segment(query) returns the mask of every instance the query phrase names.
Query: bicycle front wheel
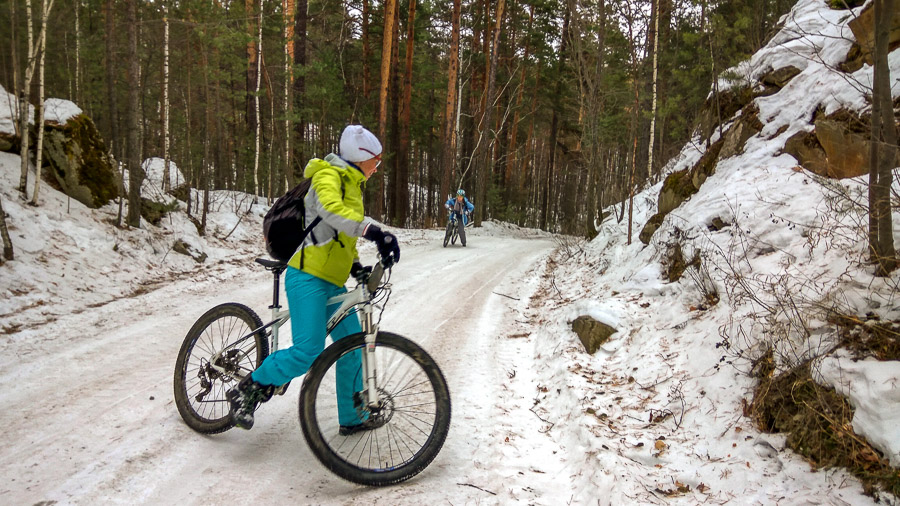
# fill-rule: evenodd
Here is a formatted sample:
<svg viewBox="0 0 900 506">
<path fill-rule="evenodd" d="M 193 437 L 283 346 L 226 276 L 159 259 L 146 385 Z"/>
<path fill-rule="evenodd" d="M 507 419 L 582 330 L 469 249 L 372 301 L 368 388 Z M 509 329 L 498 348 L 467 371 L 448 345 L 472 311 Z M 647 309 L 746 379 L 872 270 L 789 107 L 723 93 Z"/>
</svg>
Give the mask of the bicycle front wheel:
<svg viewBox="0 0 900 506">
<path fill-rule="evenodd" d="M 300 422 L 305 437 L 312 451 L 325 466 L 340 477 L 359 484 L 379 486 L 398 483 L 415 476 L 427 467 L 438 454 L 447 436 L 450 424 L 451 402 L 446 381 L 434 360 L 420 346 L 405 338 L 388 332 L 378 332 L 374 354 L 380 409 L 371 411 L 359 401 L 365 393 L 354 395 L 358 418 L 375 421 L 376 428 L 344 436 L 340 434 L 335 381 L 338 359 L 357 352 L 366 353 L 365 334 L 359 333 L 339 340 L 325 350 L 312 365 L 305 378 L 300 396 Z M 355 373 L 364 378 L 358 365 Z"/>
<path fill-rule="evenodd" d="M 443 241 L 443 246 L 446 247 L 450 239 L 452 233 L 453 225 L 451 221 L 450 223 L 448 223 Z"/>
<path fill-rule="evenodd" d="M 234 423 L 230 415 L 230 405 L 224 394 L 242 378 L 259 366 L 268 354 L 268 339 L 262 330 L 238 344 L 238 339 L 263 326 L 262 321 L 252 309 L 237 303 L 225 303 L 211 309 L 201 316 L 186 335 L 178 355 L 174 375 L 174 393 L 177 409 L 187 425 L 200 433 L 211 434 L 223 432 L 233 427 Z"/>
</svg>

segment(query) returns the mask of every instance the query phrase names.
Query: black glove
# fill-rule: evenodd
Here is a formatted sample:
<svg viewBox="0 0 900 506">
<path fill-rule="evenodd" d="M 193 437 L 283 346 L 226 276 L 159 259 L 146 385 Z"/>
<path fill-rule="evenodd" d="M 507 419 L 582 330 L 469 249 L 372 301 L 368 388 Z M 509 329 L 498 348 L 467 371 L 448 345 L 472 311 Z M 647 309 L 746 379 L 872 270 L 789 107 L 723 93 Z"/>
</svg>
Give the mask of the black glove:
<svg viewBox="0 0 900 506">
<path fill-rule="evenodd" d="M 350 275 L 360 282 L 364 282 L 372 271 L 372 266 L 364 266 L 356 259 L 351 266 Z"/>
<path fill-rule="evenodd" d="M 375 242 L 381 259 L 389 264 L 399 262 L 400 254 L 399 244 L 396 237 L 391 233 L 382 231 L 379 227 L 369 224 L 362 236 L 366 239 Z"/>
</svg>

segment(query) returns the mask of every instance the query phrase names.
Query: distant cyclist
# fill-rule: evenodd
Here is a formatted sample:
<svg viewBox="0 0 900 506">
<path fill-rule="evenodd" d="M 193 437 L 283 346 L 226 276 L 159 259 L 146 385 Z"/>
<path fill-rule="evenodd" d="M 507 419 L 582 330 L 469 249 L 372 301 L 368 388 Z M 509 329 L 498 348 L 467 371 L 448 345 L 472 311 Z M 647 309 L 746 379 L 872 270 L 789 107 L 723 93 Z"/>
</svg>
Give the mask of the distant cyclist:
<svg viewBox="0 0 900 506">
<path fill-rule="evenodd" d="M 459 235 L 462 246 L 466 247 L 466 242 L 465 227 L 468 223 L 469 215 L 474 209 L 474 205 L 465 197 L 465 191 L 459 188 L 455 198 L 450 198 L 444 205 L 452 215 L 456 215 L 459 231 Z"/>
</svg>

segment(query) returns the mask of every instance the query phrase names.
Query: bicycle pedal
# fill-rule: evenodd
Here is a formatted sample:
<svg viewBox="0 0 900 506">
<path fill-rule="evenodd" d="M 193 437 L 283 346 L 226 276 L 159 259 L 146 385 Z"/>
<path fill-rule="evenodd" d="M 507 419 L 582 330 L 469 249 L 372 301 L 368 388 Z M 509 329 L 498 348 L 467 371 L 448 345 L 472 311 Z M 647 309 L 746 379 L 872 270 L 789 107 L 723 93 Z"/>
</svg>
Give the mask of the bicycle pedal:
<svg viewBox="0 0 900 506">
<path fill-rule="evenodd" d="M 284 395 L 288 388 L 290 384 L 290 380 L 289 382 L 285 384 L 275 388 L 273 394 L 278 395 Z"/>
</svg>

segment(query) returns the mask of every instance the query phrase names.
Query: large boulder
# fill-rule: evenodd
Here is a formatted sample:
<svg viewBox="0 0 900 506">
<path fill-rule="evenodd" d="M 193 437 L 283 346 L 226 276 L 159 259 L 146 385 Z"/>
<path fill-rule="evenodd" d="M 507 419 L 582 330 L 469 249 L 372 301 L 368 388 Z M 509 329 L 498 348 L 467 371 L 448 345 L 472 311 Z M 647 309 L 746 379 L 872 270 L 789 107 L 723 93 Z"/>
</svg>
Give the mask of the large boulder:
<svg viewBox="0 0 900 506">
<path fill-rule="evenodd" d="M 587 315 L 582 315 L 575 319 L 571 325 L 573 330 L 578 336 L 585 349 L 589 354 L 593 354 L 614 334 L 619 331 L 618 330 Z"/>
<path fill-rule="evenodd" d="M 66 119 L 63 124 L 48 120 L 45 126 L 45 136 L 43 146 L 43 158 L 51 170 L 49 172 L 66 194 L 92 208 L 101 207 L 119 195 L 120 181 L 113 162 L 97 129 L 92 120 L 86 115 L 82 113 Z"/>
</svg>

